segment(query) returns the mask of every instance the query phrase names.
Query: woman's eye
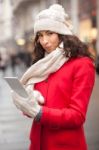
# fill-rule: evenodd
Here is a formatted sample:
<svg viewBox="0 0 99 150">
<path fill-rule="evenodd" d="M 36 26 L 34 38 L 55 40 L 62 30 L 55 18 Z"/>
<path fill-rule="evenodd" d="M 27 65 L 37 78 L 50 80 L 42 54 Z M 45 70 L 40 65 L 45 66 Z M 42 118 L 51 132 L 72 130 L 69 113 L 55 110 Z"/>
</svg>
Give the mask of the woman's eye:
<svg viewBox="0 0 99 150">
<path fill-rule="evenodd" d="M 39 37 L 41 37 L 40 33 L 38 36 Z"/>
<path fill-rule="evenodd" d="M 48 35 L 50 35 L 54 34 L 54 32 L 47 32 Z"/>
<path fill-rule="evenodd" d="M 38 37 L 42 37 L 42 34 L 38 33 L 37 35 Z"/>
</svg>

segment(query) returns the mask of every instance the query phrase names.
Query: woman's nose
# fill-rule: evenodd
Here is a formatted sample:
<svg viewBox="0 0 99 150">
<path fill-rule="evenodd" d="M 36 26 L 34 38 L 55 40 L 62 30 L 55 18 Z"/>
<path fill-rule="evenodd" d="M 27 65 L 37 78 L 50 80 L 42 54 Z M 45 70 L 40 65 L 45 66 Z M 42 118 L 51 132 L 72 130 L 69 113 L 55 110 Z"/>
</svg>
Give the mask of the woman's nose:
<svg viewBox="0 0 99 150">
<path fill-rule="evenodd" d="M 42 38 L 43 44 L 47 44 L 48 42 L 48 37 L 47 36 L 43 36 L 43 40 Z"/>
</svg>

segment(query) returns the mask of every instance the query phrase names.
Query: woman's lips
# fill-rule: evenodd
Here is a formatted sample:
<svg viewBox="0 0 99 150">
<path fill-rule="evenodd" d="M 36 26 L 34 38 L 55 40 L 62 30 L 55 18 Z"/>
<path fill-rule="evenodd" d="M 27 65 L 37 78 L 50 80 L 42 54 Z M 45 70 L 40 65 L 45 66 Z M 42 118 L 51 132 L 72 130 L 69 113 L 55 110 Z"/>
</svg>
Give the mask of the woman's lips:
<svg viewBox="0 0 99 150">
<path fill-rule="evenodd" d="M 44 49 L 50 50 L 51 48 L 51 46 L 45 46 Z"/>
</svg>

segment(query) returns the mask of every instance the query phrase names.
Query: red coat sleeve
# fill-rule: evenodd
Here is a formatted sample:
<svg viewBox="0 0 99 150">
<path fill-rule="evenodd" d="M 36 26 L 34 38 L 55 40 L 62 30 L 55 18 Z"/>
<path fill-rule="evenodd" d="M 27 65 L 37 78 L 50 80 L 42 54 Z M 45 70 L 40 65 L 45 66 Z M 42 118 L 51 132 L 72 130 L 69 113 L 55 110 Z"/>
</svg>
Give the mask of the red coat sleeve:
<svg viewBox="0 0 99 150">
<path fill-rule="evenodd" d="M 51 126 L 49 127 L 60 128 L 75 128 L 79 127 L 84 123 L 88 106 L 89 101 L 92 91 L 94 83 L 95 77 L 95 68 L 91 60 L 89 59 L 85 59 L 81 61 L 79 61 L 77 62 L 74 68 L 74 72 L 75 72 L 73 76 L 73 84 L 72 93 L 69 106 L 68 108 L 60 109 L 48 108 L 47 106 L 43 106 L 42 109 L 42 111 L 41 124 Z"/>
</svg>

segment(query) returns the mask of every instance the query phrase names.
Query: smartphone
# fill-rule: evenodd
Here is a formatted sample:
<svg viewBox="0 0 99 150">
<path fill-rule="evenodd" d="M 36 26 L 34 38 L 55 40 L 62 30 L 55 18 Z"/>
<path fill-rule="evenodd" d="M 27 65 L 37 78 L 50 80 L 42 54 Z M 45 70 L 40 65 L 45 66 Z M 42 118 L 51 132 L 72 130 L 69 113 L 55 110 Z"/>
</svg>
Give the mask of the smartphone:
<svg viewBox="0 0 99 150">
<path fill-rule="evenodd" d="M 5 80 L 13 91 L 14 91 L 19 95 L 22 97 L 27 98 L 28 98 L 28 93 L 27 92 L 17 77 L 4 77 Z"/>
</svg>

